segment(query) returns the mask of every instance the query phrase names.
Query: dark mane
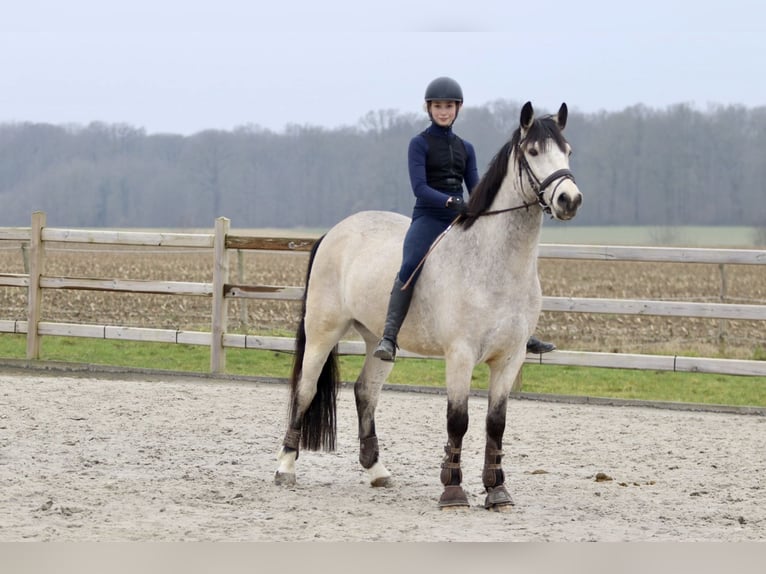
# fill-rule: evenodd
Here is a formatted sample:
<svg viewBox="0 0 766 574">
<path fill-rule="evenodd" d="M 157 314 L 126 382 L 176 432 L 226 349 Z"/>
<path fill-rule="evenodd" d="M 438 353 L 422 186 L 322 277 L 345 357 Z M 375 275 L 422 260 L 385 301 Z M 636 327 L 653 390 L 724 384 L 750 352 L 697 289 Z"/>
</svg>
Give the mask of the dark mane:
<svg viewBox="0 0 766 574">
<path fill-rule="evenodd" d="M 511 139 L 504 144 L 492 159 L 485 173 L 470 195 L 468 203 L 468 214 L 461 219 L 460 224 L 466 229 L 470 228 L 478 218 L 480 214 L 488 210 L 508 172 L 509 158 L 513 150 L 517 149 L 521 142 L 521 130 L 519 126 L 513 133 Z M 560 150 L 564 151 L 567 143 L 555 120 L 555 116 L 549 115 L 534 120 L 525 136 L 524 143 L 538 144 L 544 153 L 550 142 L 554 142 Z"/>
</svg>

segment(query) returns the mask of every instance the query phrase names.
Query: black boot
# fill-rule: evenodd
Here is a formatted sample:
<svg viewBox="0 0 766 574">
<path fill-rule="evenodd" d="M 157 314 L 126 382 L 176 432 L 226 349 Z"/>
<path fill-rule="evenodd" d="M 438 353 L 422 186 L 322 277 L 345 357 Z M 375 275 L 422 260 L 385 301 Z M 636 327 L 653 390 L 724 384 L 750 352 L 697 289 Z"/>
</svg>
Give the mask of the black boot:
<svg viewBox="0 0 766 574">
<path fill-rule="evenodd" d="M 526 347 L 527 353 L 541 354 L 549 352 L 555 350 L 556 346 L 552 343 L 544 342 L 539 340 L 534 337 L 530 337 L 527 343 Z"/>
<path fill-rule="evenodd" d="M 397 344 L 397 336 L 400 328 L 407 314 L 412 297 L 413 287 L 409 286 L 406 290 L 402 290 L 403 284 L 397 275 L 392 289 L 388 307 L 387 315 L 382 338 L 373 353 L 375 357 L 385 361 L 393 362 L 395 359 Z"/>
</svg>

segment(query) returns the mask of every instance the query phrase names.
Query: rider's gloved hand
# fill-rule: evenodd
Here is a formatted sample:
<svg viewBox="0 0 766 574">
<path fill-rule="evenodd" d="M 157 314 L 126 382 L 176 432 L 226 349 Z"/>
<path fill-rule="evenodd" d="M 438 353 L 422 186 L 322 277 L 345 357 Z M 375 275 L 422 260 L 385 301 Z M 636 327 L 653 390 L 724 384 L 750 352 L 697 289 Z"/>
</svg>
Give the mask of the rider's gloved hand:
<svg viewBox="0 0 766 574">
<path fill-rule="evenodd" d="M 450 196 L 447 200 L 445 206 L 450 209 L 457 212 L 459 214 L 464 215 L 468 213 L 468 208 L 464 201 L 462 197 L 458 196 Z"/>
</svg>

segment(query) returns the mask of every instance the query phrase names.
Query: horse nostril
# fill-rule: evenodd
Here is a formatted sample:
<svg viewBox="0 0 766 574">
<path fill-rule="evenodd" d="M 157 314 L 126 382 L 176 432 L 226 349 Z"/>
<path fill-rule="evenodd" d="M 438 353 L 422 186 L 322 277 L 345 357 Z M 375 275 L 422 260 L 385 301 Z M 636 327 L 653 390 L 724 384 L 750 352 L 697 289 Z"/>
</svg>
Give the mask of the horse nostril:
<svg viewBox="0 0 766 574">
<path fill-rule="evenodd" d="M 562 193 L 557 197 L 557 202 L 560 208 L 567 211 L 571 209 L 571 196 L 567 193 Z"/>
<path fill-rule="evenodd" d="M 576 210 L 580 206 L 582 202 L 582 198 L 581 193 L 573 196 L 567 193 L 561 193 L 557 199 L 557 202 L 562 209 L 569 211 Z"/>
</svg>

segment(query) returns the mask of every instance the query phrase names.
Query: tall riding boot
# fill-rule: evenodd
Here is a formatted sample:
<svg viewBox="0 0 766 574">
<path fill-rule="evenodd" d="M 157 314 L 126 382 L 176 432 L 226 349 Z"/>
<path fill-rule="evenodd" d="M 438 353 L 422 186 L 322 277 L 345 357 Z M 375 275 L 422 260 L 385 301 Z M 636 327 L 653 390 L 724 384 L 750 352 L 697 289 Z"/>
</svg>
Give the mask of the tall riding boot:
<svg viewBox="0 0 766 574">
<path fill-rule="evenodd" d="M 398 332 L 407 314 L 410 304 L 414 287 L 410 285 L 406 290 L 402 290 L 403 283 L 397 275 L 391 292 L 383 336 L 374 352 L 374 356 L 384 361 L 394 361 L 396 353 Z"/>
<path fill-rule="evenodd" d="M 545 353 L 552 351 L 556 349 L 556 345 L 552 343 L 546 342 L 539 340 L 533 336 L 534 337 L 530 337 L 527 343 L 526 349 L 528 353 L 540 354 Z"/>
</svg>

